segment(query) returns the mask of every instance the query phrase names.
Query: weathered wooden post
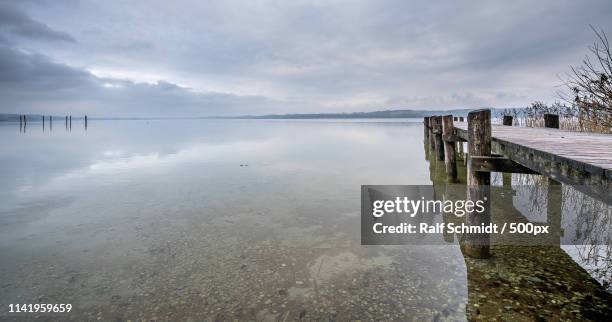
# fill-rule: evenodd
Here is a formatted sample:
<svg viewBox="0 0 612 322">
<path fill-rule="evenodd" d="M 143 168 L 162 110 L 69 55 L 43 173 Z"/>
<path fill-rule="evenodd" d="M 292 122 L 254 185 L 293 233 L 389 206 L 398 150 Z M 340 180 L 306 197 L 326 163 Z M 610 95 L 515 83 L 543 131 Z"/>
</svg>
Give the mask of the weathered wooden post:
<svg viewBox="0 0 612 322">
<path fill-rule="evenodd" d="M 429 122 L 429 117 L 424 117 L 423 121 L 424 129 L 424 140 L 427 141 L 428 141 L 429 129 L 428 130 Z"/>
<path fill-rule="evenodd" d="M 65 116 L 65 128 L 68 129 L 68 116 Z"/>
<path fill-rule="evenodd" d="M 23 121 L 22 118 L 24 116 L 20 115 L 19 114 L 20 129 L 21 131 Z"/>
<path fill-rule="evenodd" d="M 444 161 L 444 147 L 442 137 L 442 117 L 440 116 L 434 116 L 433 119 L 434 119 L 433 130 L 435 145 L 435 152 L 437 160 L 442 161 Z"/>
<path fill-rule="evenodd" d="M 42 128 L 44 132 L 45 126 L 45 118 L 43 114 L 42 119 Z"/>
<path fill-rule="evenodd" d="M 69 119 L 69 128 L 71 131 L 71 122 L 72 124 L 71 119 L 72 118 L 70 114 Z"/>
<path fill-rule="evenodd" d="M 49 119 L 49 128 L 51 132 L 52 130 L 52 117 L 50 114 Z"/>
<path fill-rule="evenodd" d="M 453 117 L 452 115 L 447 115 L 442 117 L 442 135 L 444 147 L 445 164 L 447 177 L 447 181 L 452 182 L 457 182 L 457 177 L 456 154 L 455 145 Z"/>
<path fill-rule="evenodd" d="M 87 115 L 85 115 L 84 120 L 85 130 L 87 130 L 88 120 Z"/>
<path fill-rule="evenodd" d="M 435 147 L 435 141 L 433 131 L 434 120 L 434 116 L 432 116 L 428 118 L 429 123 L 428 126 L 428 133 L 430 150 L 433 150 Z"/>
<path fill-rule="evenodd" d="M 513 124 L 513 117 L 509 115 L 504 115 L 503 118 L 503 125 L 506 126 L 512 126 Z"/>
<path fill-rule="evenodd" d="M 485 202 L 484 211 L 478 212 L 474 209 L 466 214 L 466 225 L 475 226 L 488 225 L 490 222 L 490 183 L 491 177 L 490 172 L 485 172 L 475 171 L 472 166 L 471 157 L 476 156 L 491 157 L 491 114 L 489 109 L 483 109 L 470 112 L 468 115 L 468 148 L 469 156 L 467 168 L 467 191 L 468 199 L 474 202 Z M 464 237 L 464 242 L 462 246 L 464 253 L 471 257 L 480 258 L 486 258 L 490 257 L 490 238 L 489 234 L 484 233 L 480 234 L 466 234 Z"/>
<path fill-rule="evenodd" d="M 544 126 L 547 128 L 559 128 L 559 116 L 554 114 L 544 114 Z"/>
</svg>

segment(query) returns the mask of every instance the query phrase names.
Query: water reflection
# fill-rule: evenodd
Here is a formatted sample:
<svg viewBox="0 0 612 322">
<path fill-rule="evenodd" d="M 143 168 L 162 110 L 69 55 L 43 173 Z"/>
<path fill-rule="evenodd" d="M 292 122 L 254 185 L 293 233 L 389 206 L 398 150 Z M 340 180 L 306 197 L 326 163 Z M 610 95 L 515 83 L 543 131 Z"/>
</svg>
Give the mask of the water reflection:
<svg viewBox="0 0 612 322">
<path fill-rule="evenodd" d="M 429 179 L 423 154 L 413 148 L 420 146 L 421 130 L 416 123 L 399 122 L 259 121 L 221 121 L 97 121 L 85 135 L 60 131 L 50 136 L 34 132 L 18 136 L 10 129 L 0 127 L 2 134 L 19 143 L 2 152 L 2 165 L 13 170 L 1 173 L 0 190 L 4 201 L 0 215 L 0 271 L 2 278 L 0 297 L 1 305 L 21 299 L 33 298 L 41 302 L 73 303 L 73 319 L 187 319 L 319 319 L 396 319 L 444 317 L 455 320 L 465 319 L 465 264 L 456 245 L 431 247 L 361 247 L 359 237 L 359 185 L 366 183 L 389 184 L 427 184 Z"/>
<path fill-rule="evenodd" d="M 365 247 L 360 245 L 359 194 L 361 184 L 435 184 L 436 195 L 464 193 L 444 183 L 444 162 L 428 161 L 429 153 L 421 149 L 423 136 L 420 120 L 382 121 L 375 120 L 343 121 L 183 120 L 179 121 L 97 121 L 86 131 L 54 131 L 52 136 L 35 130 L 21 135 L 14 127 L 0 126 L 1 136 L 14 143 L 0 152 L 0 164 L 5 170 L 0 175 L 0 277 L 0 305 L 16 302 L 73 303 L 73 312 L 65 319 L 80 320 L 151 319 L 168 320 L 207 319 L 270 320 L 463 320 L 504 316 L 509 317 L 562 316 L 596 318 L 602 314 L 586 311 L 604 303 L 600 310 L 610 308 L 609 298 L 595 292 L 602 288 L 558 246 L 549 248 L 500 247 L 493 249 L 495 257 L 488 262 L 464 258 L 458 245 L 459 236 L 444 236 L 450 243 L 444 246 L 391 246 Z M 564 309 L 551 304 L 559 295 L 573 302 Z M 460 182 L 465 183 L 465 167 L 458 167 Z M 524 212 L 512 207 L 518 216 Z"/>
</svg>

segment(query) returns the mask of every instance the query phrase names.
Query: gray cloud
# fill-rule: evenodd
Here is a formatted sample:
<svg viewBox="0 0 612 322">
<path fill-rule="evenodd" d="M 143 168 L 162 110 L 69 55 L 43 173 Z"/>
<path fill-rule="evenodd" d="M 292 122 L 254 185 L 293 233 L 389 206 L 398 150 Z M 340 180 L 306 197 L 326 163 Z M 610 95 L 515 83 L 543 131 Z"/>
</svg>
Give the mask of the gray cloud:
<svg viewBox="0 0 612 322">
<path fill-rule="evenodd" d="M 456 108 L 523 105 L 535 100 L 554 101 L 558 78 L 570 65 L 579 63 L 593 39 L 589 23 L 612 33 L 612 6 L 608 0 L 595 0 L 585 3 L 568 0 L 516 1 L 432 2 L 383 0 L 379 1 L 246 1 L 224 2 L 178 1 L 116 2 L 112 3 L 47 1 L 14 5 L 13 12 L 24 12 L 31 25 L 53 26 L 53 30 L 66 31 L 79 42 L 66 47 L 62 42 L 37 41 L 32 37 L 14 40 L 3 59 L 36 61 L 43 70 L 23 68 L 9 72 L 15 76 L 3 85 L 13 90 L 14 103 L 24 108 L 44 108 L 47 97 L 55 97 L 83 109 L 94 109 L 101 114 L 167 113 L 204 115 L 241 113 L 346 111 L 394 108 Z M 74 84 L 71 89 L 53 90 L 59 84 Z M 84 94 L 78 84 L 91 86 Z M 53 82 L 54 72 L 61 81 Z"/>
<path fill-rule="evenodd" d="M 223 93 L 201 92 L 165 81 L 158 81 L 154 83 L 140 83 L 119 79 L 98 77 L 84 70 L 53 62 L 46 56 L 20 52 L 5 46 L 0 46 L 0 95 L 3 99 L 3 111 L 16 113 L 25 110 L 32 112 L 50 114 L 85 114 L 103 116 L 140 116 L 145 115 L 168 116 L 214 115 L 229 114 L 245 114 L 251 112 L 253 108 L 268 112 L 274 112 L 273 108 L 278 108 L 280 103 L 260 96 L 242 96 Z"/>
<path fill-rule="evenodd" d="M 74 38 L 67 33 L 54 30 L 45 24 L 32 19 L 24 13 L 5 4 L 4 5 L 0 4 L 0 30 L 6 33 L 21 37 L 46 40 L 54 41 L 75 42 Z"/>
</svg>

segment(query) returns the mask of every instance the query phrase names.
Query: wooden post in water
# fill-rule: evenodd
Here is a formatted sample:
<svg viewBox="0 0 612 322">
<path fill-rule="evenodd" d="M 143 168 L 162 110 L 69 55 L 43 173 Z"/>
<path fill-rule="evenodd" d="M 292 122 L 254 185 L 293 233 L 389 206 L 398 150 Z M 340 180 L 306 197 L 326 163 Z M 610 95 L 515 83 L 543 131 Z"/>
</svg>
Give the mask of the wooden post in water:
<svg viewBox="0 0 612 322">
<path fill-rule="evenodd" d="M 428 133 L 430 150 L 433 150 L 435 147 L 435 141 L 433 131 L 434 120 L 434 116 L 432 116 L 428 118 L 429 123 L 428 126 Z"/>
<path fill-rule="evenodd" d="M 69 119 L 69 128 L 71 131 L 71 118 L 72 118 L 70 114 Z"/>
<path fill-rule="evenodd" d="M 445 165 L 447 177 L 447 181 L 452 182 L 457 182 L 457 177 L 456 154 L 455 145 L 453 133 L 454 128 L 452 115 L 447 115 L 442 117 L 442 135 L 444 147 Z"/>
<path fill-rule="evenodd" d="M 45 126 L 45 118 L 43 114 L 42 119 L 42 128 L 44 132 Z"/>
<path fill-rule="evenodd" d="M 428 127 L 429 125 L 429 117 L 424 117 L 423 121 L 424 129 L 424 137 L 425 141 L 428 141 L 429 131 Z"/>
<path fill-rule="evenodd" d="M 508 115 L 504 115 L 503 118 L 503 125 L 506 126 L 512 126 L 513 124 L 513 117 Z"/>
<path fill-rule="evenodd" d="M 435 145 L 435 149 L 436 159 L 440 161 L 444 161 L 444 147 L 442 137 L 442 117 L 440 116 L 434 116 L 433 130 Z"/>
<path fill-rule="evenodd" d="M 87 131 L 88 120 L 87 115 L 85 115 L 84 120 L 85 131 L 86 129 Z"/>
<path fill-rule="evenodd" d="M 468 199 L 474 202 L 485 201 L 485 210 L 479 214 L 476 210 L 467 213 L 466 218 L 466 225 L 475 226 L 488 225 L 490 222 L 490 186 L 491 176 L 490 172 L 482 172 L 476 171 L 472 168 L 471 159 L 472 156 L 482 156 L 487 157 L 491 156 L 491 114 L 489 109 L 483 109 L 470 112 L 468 115 L 468 148 L 469 156 L 467 168 L 467 192 Z M 464 240 L 462 247 L 464 253 L 471 257 L 480 258 L 486 258 L 490 257 L 490 238 L 489 234 L 466 234 Z"/>
<path fill-rule="evenodd" d="M 19 114 L 20 129 L 21 130 L 23 122 L 22 117 L 24 116 L 20 115 Z"/>
<path fill-rule="evenodd" d="M 547 128 L 559 128 L 559 116 L 554 114 L 544 114 L 544 126 Z"/>
<path fill-rule="evenodd" d="M 52 130 L 52 117 L 50 114 L 49 119 L 49 128 L 51 132 Z"/>
</svg>

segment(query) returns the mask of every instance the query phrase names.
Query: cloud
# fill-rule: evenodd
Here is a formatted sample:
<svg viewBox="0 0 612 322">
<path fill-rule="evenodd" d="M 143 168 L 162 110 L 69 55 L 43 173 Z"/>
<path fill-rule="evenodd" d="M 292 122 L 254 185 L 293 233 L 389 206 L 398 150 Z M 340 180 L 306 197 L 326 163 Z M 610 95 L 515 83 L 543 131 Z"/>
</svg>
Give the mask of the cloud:
<svg viewBox="0 0 612 322">
<path fill-rule="evenodd" d="M 38 54 L 29 54 L 4 46 L 0 46 L 0 95 L 3 99 L 1 112 L 18 112 L 26 109 L 31 112 L 50 114 L 85 114 L 103 116 L 141 116 L 145 115 L 166 116 L 201 116 L 246 114 L 253 111 L 253 108 L 264 111 L 269 111 L 280 103 L 261 96 L 244 96 L 222 93 L 198 91 L 162 80 L 152 83 L 141 83 L 120 79 L 98 77 L 87 71 L 51 61 L 48 57 Z"/>
<path fill-rule="evenodd" d="M 33 20 L 24 13 L 18 10 L 11 8 L 6 5 L 0 5 L 0 31 L 21 37 L 54 41 L 75 42 L 75 39 L 67 33 L 54 30 L 47 25 L 43 23 Z"/>
<path fill-rule="evenodd" d="M 46 1 L 12 5 L 10 19 L 2 23 L 0 37 L 12 39 L 6 46 L 13 51 L 12 59 L 24 59 L 42 70 L 27 69 L 26 64 L 11 72 L 20 78 L 7 85 L 24 101 L 12 100 L 22 108 L 52 108 L 45 100 L 52 97 L 84 110 L 92 109 L 101 114 L 168 113 L 201 115 L 211 113 L 231 114 L 241 112 L 248 114 L 338 111 L 357 111 L 392 108 L 458 108 L 525 105 L 534 100 L 553 101 L 559 84 L 557 75 L 566 72 L 569 65 L 578 64 L 594 39 L 589 23 L 612 33 L 612 7 L 607 0 L 593 0 L 586 4 L 570 0 L 457 2 L 448 0 L 431 2 L 390 0 L 374 1 L 251 1 L 207 2 L 185 1 L 110 2 L 69 2 Z M 24 35 L 50 34 L 46 32 L 16 32 L 19 28 L 49 30 L 56 35 L 66 31 L 79 43 L 70 43 L 53 37 L 45 38 Z M 52 90 L 69 83 L 90 85 L 87 94 L 78 89 Z M 56 72 L 60 81 L 40 76 Z"/>
</svg>

